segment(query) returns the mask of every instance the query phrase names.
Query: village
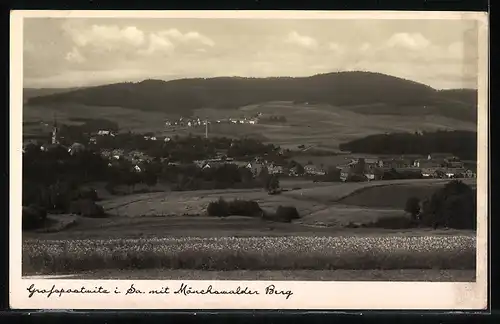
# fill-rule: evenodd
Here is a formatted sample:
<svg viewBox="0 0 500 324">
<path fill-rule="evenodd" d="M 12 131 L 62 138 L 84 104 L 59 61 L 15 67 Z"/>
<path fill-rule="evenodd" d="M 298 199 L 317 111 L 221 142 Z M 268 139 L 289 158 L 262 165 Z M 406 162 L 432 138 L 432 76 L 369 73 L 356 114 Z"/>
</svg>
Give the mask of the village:
<svg viewBox="0 0 500 324">
<path fill-rule="evenodd" d="M 238 118 L 234 117 L 230 117 L 221 119 L 215 119 L 211 120 L 207 118 L 201 119 L 198 117 L 187 118 L 181 117 L 177 119 L 167 120 L 165 121 L 165 125 L 167 128 L 184 127 L 196 127 L 205 126 L 211 124 L 247 124 L 254 125 L 259 122 L 259 117 L 262 116 L 262 113 L 258 113 L 251 117 L 243 116 Z"/>
<path fill-rule="evenodd" d="M 173 161 L 168 158 L 151 156 L 139 149 L 109 148 L 99 148 L 98 143 L 117 137 L 117 131 L 101 129 L 89 134 L 88 144 L 76 143 L 65 146 L 61 145 L 61 139 L 67 143 L 69 139 L 65 138 L 60 134 L 60 130 L 55 121 L 53 128 L 51 142 L 40 146 L 41 151 L 47 151 L 57 147 L 64 147 L 71 155 L 91 147 L 94 151 L 97 146 L 99 154 L 108 161 L 108 166 L 111 167 L 124 160 L 130 162 L 135 172 L 143 172 L 147 164 L 155 160 L 168 165 L 194 165 L 201 170 L 210 169 L 216 169 L 225 165 L 232 165 L 250 170 L 253 176 L 257 177 L 264 171 L 269 174 L 285 177 L 309 177 L 319 180 L 328 176 L 331 181 L 355 182 L 380 180 L 432 178 L 476 178 L 475 162 L 466 163 L 450 153 L 431 153 L 427 155 L 384 155 L 378 156 L 343 153 L 335 155 L 337 162 L 316 164 L 310 160 L 303 165 L 293 160 L 293 156 L 285 156 L 282 149 L 278 150 L 276 155 L 271 157 L 265 154 L 236 158 L 228 156 L 228 147 L 216 151 L 213 155 L 187 161 Z M 144 141 L 151 141 L 169 143 L 173 138 L 166 136 L 156 136 L 152 133 L 140 134 Z M 180 120 L 184 122 L 194 122 L 198 125 L 203 122 L 198 119 L 194 120 Z M 345 156 L 342 163 L 338 163 L 338 155 Z M 236 122 L 248 121 L 246 118 Z M 208 131 L 204 137 L 208 140 Z M 32 143 L 27 141 L 24 147 Z M 234 140 L 228 145 L 233 146 Z"/>
</svg>

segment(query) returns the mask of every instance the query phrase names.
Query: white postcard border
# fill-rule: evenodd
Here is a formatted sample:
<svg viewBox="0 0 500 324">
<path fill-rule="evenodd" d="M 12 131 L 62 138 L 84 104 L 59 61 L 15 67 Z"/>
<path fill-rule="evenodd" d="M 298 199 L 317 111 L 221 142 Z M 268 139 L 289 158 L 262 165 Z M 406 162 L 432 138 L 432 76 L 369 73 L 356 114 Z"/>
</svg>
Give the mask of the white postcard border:
<svg viewBox="0 0 500 324">
<path fill-rule="evenodd" d="M 245 11 L 19 11 L 11 12 L 10 87 L 10 252 L 9 258 L 10 270 L 9 287 L 10 307 L 18 309 L 239 309 L 483 309 L 487 306 L 488 292 L 487 288 L 488 208 L 488 135 L 489 131 L 488 112 L 488 43 L 488 17 L 487 13 L 461 12 L 382 12 L 340 11 L 336 12 L 266 11 L 255 12 Z M 396 282 L 327 282 L 277 281 L 206 281 L 116 280 L 39 280 L 23 279 L 21 275 L 22 248 L 21 211 L 21 170 L 23 62 L 23 19 L 36 17 L 71 18 L 152 18 L 273 19 L 475 19 L 478 23 L 479 76 L 478 81 L 478 159 L 477 178 L 478 184 L 477 271 L 475 283 Z M 29 299 L 27 288 L 32 284 L 49 290 L 52 285 L 79 290 L 83 285 L 89 289 L 102 286 L 112 291 L 116 288 L 123 292 L 132 284 L 143 291 L 169 286 L 174 290 L 178 289 L 182 282 L 196 289 L 205 289 L 209 284 L 219 290 L 229 290 L 238 287 L 261 291 L 259 295 L 166 295 L 162 296 L 145 294 L 124 295 L 78 294 L 63 294 L 62 297 L 35 295 Z M 291 290 L 294 294 L 288 299 L 280 295 L 265 295 L 264 288 L 273 283 L 277 289 Z"/>
</svg>

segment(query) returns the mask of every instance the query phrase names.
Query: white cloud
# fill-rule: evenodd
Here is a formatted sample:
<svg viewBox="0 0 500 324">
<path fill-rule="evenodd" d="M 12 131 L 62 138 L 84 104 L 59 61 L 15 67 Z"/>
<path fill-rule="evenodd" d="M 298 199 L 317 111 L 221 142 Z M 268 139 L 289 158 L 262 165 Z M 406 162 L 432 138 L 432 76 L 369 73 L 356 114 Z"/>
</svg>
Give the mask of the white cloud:
<svg viewBox="0 0 500 324">
<path fill-rule="evenodd" d="M 285 40 L 286 43 L 297 45 L 308 49 L 316 49 L 318 46 L 318 42 L 313 38 L 305 35 L 301 35 L 295 31 L 294 31 L 290 33 L 289 33 Z"/>
<path fill-rule="evenodd" d="M 90 29 L 86 30 L 80 30 L 71 28 L 68 30 L 73 40 L 77 46 L 83 47 L 90 46 L 98 48 L 103 48 L 112 49 L 120 46 L 127 45 L 135 47 L 141 46 L 144 42 L 145 37 L 144 32 L 133 26 L 130 26 L 122 28 L 114 25 L 92 25 Z"/>
<path fill-rule="evenodd" d="M 82 63 L 86 61 L 85 57 L 81 54 L 77 47 L 73 47 L 71 51 L 66 54 L 65 59 L 70 62 L 73 63 Z"/>
<path fill-rule="evenodd" d="M 207 46 L 212 47 L 216 44 L 212 39 L 197 32 L 193 31 L 188 32 L 184 34 L 176 29 L 169 29 L 159 33 L 160 36 L 165 37 L 178 42 L 185 43 L 198 43 Z"/>
<path fill-rule="evenodd" d="M 159 53 L 169 53 L 173 51 L 175 46 L 174 45 L 170 40 L 164 37 L 162 37 L 156 34 L 150 34 L 149 37 L 149 45 L 146 49 L 140 50 L 140 54 L 147 55 L 149 55 Z"/>
<path fill-rule="evenodd" d="M 389 47 L 400 47 L 413 50 L 418 50 L 426 48 L 430 45 L 430 41 L 425 38 L 422 34 L 418 33 L 396 33 L 387 41 L 386 45 Z"/>
</svg>

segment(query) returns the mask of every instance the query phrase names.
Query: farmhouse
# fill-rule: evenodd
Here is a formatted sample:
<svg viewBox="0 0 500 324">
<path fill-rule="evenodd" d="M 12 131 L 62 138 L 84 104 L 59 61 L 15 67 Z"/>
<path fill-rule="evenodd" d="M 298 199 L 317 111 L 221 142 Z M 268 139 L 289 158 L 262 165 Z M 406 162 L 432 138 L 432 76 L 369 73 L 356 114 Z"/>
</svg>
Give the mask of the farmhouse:
<svg viewBox="0 0 500 324">
<path fill-rule="evenodd" d="M 447 168 L 445 171 L 445 175 L 449 178 L 460 177 L 464 177 L 466 172 L 466 169 L 462 168 Z"/>
<path fill-rule="evenodd" d="M 443 164 L 437 161 L 431 160 L 418 160 L 416 161 L 415 162 L 415 167 L 424 168 L 439 168 L 443 166 Z"/>
<path fill-rule="evenodd" d="M 376 178 L 375 173 L 372 171 L 367 171 L 369 172 L 365 172 L 364 175 L 367 179 L 368 181 L 375 180 Z"/>
<path fill-rule="evenodd" d="M 273 164 L 268 165 L 268 172 L 271 174 L 283 174 L 284 170 L 283 171 L 283 166 L 272 163 Z"/>
<path fill-rule="evenodd" d="M 313 175 L 324 175 L 327 173 L 322 168 L 318 167 L 313 164 L 309 164 L 303 167 L 306 174 Z"/>
<path fill-rule="evenodd" d="M 259 162 L 249 162 L 246 167 L 256 176 L 260 174 L 264 168 L 264 164 L 263 164 Z"/>
<path fill-rule="evenodd" d="M 99 130 L 97 133 L 97 135 L 102 136 L 114 136 L 114 134 L 109 130 Z"/>
<path fill-rule="evenodd" d="M 357 158 L 351 159 L 351 161 L 346 165 L 349 166 L 354 166 L 360 163 L 364 163 L 366 167 L 370 169 L 378 167 L 382 167 L 383 163 L 383 161 L 377 158 L 373 158 L 369 157 L 365 158 L 366 157 L 359 157 Z"/>
<path fill-rule="evenodd" d="M 203 165 L 202 169 L 218 168 L 224 166 L 225 164 L 224 162 L 218 161 L 208 161 Z"/>
<path fill-rule="evenodd" d="M 407 158 L 403 158 L 402 157 L 398 158 L 386 159 L 382 161 L 382 164 L 384 168 L 392 168 L 396 169 L 405 168 L 409 168 L 413 166 L 415 164 L 413 160 Z"/>
<path fill-rule="evenodd" d="M 431 167 L 427 168 L 423 168 L 421 169 L 422 175 L 425 178 L 437 178 L 438 176 L 438 172 L 439 168 L 434 167 Z"/>
<path fill-rule="evenodd" d="M 458 159 L 453 154 L 449 153 L 432 153 L 427 156 L 428 161 L 429 160 L 449 160 Z"/>
</svg>

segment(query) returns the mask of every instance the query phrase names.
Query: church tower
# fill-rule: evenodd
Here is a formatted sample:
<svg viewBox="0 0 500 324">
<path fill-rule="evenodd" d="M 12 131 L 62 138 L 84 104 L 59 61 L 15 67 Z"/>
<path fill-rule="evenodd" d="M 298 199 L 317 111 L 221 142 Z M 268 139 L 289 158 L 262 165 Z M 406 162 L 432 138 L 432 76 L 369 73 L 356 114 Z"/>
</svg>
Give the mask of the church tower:
<svg viewBox="0 0 500 324">
<path fill-rule="evenodd" d="M 52 133 L 52 139 L 51 143 L 54 144 L 59 144 L 58 134 L 57 121 L 55 115 L 54 117 L 54 121 Z"/>
</svg>

